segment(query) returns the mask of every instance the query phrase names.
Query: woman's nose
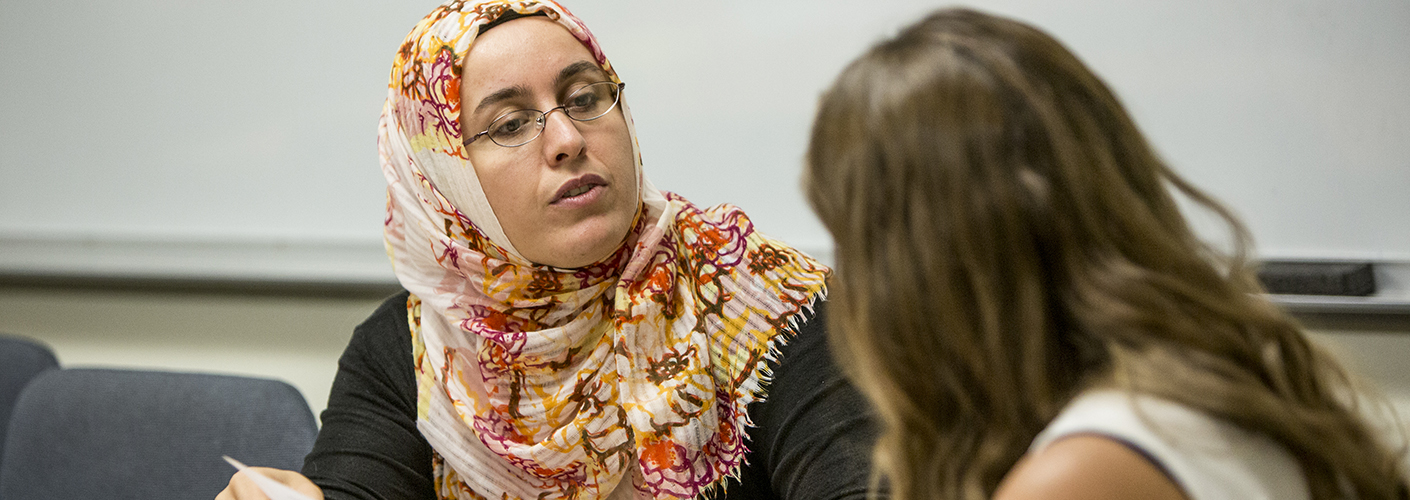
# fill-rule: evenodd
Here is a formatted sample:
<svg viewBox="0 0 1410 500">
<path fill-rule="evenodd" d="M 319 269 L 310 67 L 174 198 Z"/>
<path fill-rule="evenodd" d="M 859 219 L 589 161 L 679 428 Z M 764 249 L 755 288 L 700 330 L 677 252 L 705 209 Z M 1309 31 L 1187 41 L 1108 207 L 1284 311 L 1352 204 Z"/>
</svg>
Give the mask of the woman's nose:
<svg viewBox="0 0 1410 500">
<path fill-rule="evenodd" d="M 557 166 L 565 162 L 582 155 L 586 146 L 585 139 L 579 130 L 575 121 L 571 119 L 564 113 L 556 113 L 552 111 L 564 111 L 560 108 L 551 111 L 543 117 L 544 121 L 544 128 L 540 140 L 543 141 L 544 153 L 550 166 Z"/>
</svg>

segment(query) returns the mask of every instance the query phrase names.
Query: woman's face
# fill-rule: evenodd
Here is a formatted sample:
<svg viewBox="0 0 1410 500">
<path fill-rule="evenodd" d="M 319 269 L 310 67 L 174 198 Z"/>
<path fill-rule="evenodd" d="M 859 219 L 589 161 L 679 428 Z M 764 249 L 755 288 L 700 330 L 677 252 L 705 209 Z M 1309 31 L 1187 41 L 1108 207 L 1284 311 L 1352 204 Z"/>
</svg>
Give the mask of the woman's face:
<svg viewBox="0 0 1410 500">
<path fill-rule="evenodd" d="M 638 208 L 637 180 L 630 136 L 620 105 L 596 120 L 578 123 L 559 110 L 548 115 L 541 136 L 519 147 L 503 147 L 482 136 L 468 146 L 469 157 L 490 205 L 508 238 L 522 256 L 533 262 L 564 268 L 584 267 L 609 255 L 623 242 Z M 610 80 L 606 73 L 597 65 L 588 50 L 563 27 L 541 16 L 512 20 L 480 34 L 465 59 L 461 89 L 461 130 L 468 138 L 486 129 L 495 118 L 518 109 L 546 110 L 559 106 L 568 95 L 586 84 Z M 459 207 L 464 193 L 445 193 Z"/>
</svg>

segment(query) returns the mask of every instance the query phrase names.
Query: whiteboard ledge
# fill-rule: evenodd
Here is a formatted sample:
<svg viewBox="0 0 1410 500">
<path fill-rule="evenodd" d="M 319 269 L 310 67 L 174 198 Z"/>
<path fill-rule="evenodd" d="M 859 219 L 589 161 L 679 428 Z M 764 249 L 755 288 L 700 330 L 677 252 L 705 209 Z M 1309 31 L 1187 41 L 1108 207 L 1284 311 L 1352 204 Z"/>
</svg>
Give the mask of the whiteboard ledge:
<svg viewBox="0 0 1410 500">
<path fill-rule="evenodd" d="M 390 294 L 400 289 L 380 241 L 244 241 L 133 239 L 76 239 L 33 237 L 0 237 L 0 284 L 28 286 L 238 291 L 313 294 L 336 293 L 366 295 Z M 1410 315 L 1410 261 L 1375 262 L 1377 293 L 1368 297 L 1268 295 L 1272 301 L 1293 314 L 1349 314 Z M 803 250 L 830 261 L 831 252 L 818 247 Z"/>
<path fill-rule="evenodd" d="M 22 238 L 0 238 L 0 275 L 16 278 L 52 277 L 59 280 L 70 279 L 173 281 L 193 282 L 204 281 L 220 282 L 307 283 L 360 285 L 392 285 L 397 284 L 381 242 L 250 241 L 137 240 L 91 239 Z"/>
<path fill-rule="evenodd" d="M 1410 315 L 1410 301 L 1382 299 L 1375 297 L 1307 296 L 1270 294 L 1269 299 L 1292 314 L 1383 314 Z"/>
<path fill-rule="evenodd" d="M 1373 265 L 1377 290 L 1375 294 L 1366 297 L 1270 294 L 1269 299 L 1293 314 L 1366 314 L 1389 315 L 1410 315 L 1410 262 L 1398 261 L 1375 261 Z"/>
</svg>

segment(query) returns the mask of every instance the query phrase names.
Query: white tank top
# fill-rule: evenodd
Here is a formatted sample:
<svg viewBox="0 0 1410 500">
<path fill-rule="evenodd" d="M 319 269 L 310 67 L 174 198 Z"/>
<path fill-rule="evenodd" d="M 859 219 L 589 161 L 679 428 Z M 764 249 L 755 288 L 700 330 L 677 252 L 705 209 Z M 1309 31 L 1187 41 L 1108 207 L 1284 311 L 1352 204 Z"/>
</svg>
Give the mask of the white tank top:
<svg viewBox="0 0 1410 500">
<path fill-rule="evenodd" d="M 1297 463 L 1283 447 L 1265 435 L 1246 431 L 1229 423 L 1171 401 L 1143 395 L 1132 397 L 1125 392 L 1114 390 L 1089 390 L 1076 397 L 1035 439 L 1029 449 L 1032 453 L 1061 438 L 1079 434 L 1096 434 L 1119 440 L 1145 456 L 1161 469 L 1176 483 L 1190 500 L 1251 500 L 1255 499 L 1306 500 L 1310 496 L 1305 477 Z"/>
</svg>

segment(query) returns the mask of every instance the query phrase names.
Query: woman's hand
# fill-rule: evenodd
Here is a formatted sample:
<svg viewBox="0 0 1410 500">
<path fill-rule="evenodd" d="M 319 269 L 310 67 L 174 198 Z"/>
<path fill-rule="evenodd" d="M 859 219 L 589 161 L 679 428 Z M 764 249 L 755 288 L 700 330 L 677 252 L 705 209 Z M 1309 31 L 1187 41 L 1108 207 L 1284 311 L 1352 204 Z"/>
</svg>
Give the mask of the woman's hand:
<svg viewBox="0 0 1410 500">
<path fill-rule="evenodd" d="M 324 500 L 323 492 L 307 478 L 297 472 L 263 467 L 250 467 L 249 469 L 285 485 L 314 500 Z M 268 498 L 253 481 L 242 472 L 238 472 L 231 477 L 228 487 L 216 496 L 215 500 L 268 500 Z"/>
</svg>

